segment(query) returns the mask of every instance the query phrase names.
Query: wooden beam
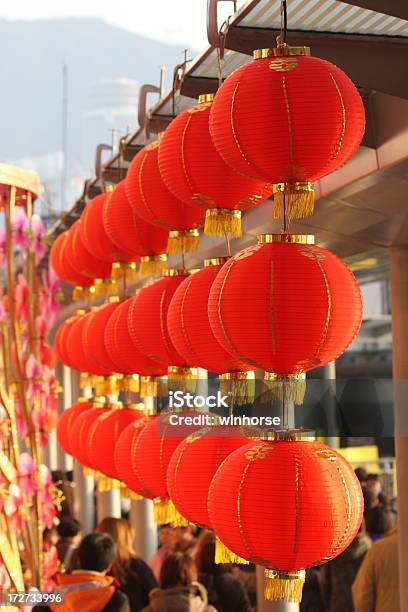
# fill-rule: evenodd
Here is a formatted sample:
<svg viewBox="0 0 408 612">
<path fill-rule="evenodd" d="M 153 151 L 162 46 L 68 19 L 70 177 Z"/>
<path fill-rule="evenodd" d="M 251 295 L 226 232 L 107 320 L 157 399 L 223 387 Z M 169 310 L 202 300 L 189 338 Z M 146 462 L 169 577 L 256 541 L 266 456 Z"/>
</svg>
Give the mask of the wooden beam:
<svg viewBox="0 0 408 612">
<path fill-rule="evenodd" d="M 403 19 L 408 20 L 408 3 L 404 0 L 347 0 L 346 4 L 349 4 L 380 13 L 391 16 Z"/>
</svg>

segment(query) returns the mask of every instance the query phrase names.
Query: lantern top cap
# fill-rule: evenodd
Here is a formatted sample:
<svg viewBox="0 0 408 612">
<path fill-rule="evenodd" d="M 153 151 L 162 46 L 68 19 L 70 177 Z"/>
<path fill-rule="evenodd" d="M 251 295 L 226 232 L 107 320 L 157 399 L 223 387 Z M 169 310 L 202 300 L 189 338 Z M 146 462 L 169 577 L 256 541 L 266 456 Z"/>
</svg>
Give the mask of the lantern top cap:
<svg viewBox="0 0 408 612">
<path fill-rule="evenodd" d="M 204 260 L 204 266 L 205 268 L 209 267 L 214 266 L 224 265 L 230 258 L 229 256 L 224 256 L 226 257 L 219 257 L 215 258 L 207 259 Z"/>
<path fill-rule="evenodd" d="M 112 193 L 114 190 L 114 185 L 110 184 L 108 185 L 106 185 L 104 189 L 105 193 Z"/>
<path fill-rule="evenodd" d="M 113 295 L 109 297 L 109 303 L 116 303 L 120 301 L 120 297 L 117 295 Z"/>
<path fill-rule="evenodd" d="M 279 234 L 262 234 L 257 236 L 258 244 L 281 243 L 301 244 L 312 245 L 315 243 L 315 239 L 314 235 L 306 235 L 296 234 L 283 233 Z"/>
<path fill-rule="evenodd" d="M 159 255 L 145 256 L 140 257 L 140 262 L 143 263 L 148 263 L 154 261 L 167 261 L 167 254 L 164 253 Z"/>
<path fill-rule="evenodd" d="M 199 103 L 206 103 L 211 102 L 214 100 L 215 94 L 213 93 L 207 93 L 205 94 L 200 94 L 198 100 Z"/>
<path fill-rule="evenodd" d="M 86 314 L 86 310 L 84 309 L 77 309 L 75 313 L 78 316 L 82 316 Z"/>
<path fill-rule="evenodd" d="M 199 230 L 197 229 L 191 229 L 187 230 L 171 230 L 169 233 L 169 238 L 190 237 L 199 237 Z"/>
<path fill-rule="evenodd" d="M 183 268 L 179 269 L 175 268 L 171 268 L 163 270 L 162 275 L 164 277 L 186 276 L 188 276 L 194 274 L 194 273 L 199 271 L 199 269 L 187 269 Z"/>
<path fill-rule="evenodd" d="M 259 59 L 272 58 L 286 56 L 310 56 L 310 47 L 302 46 L 293 46 L 285 45 L 275 48 L 270 48 L 258 49 L 253 51 L 253 55 L 254 59 Z"/>
<path fill-rule="evenodd" d="M 286 428 L 282 429 L 274 429 L 257 432 L 256 438 L 260 438 L 261 440 L 273 442 L 280 441 L 286 441 L 315 442 L 315 432 L 311 430 L 294 429 Z"/>
</svg>

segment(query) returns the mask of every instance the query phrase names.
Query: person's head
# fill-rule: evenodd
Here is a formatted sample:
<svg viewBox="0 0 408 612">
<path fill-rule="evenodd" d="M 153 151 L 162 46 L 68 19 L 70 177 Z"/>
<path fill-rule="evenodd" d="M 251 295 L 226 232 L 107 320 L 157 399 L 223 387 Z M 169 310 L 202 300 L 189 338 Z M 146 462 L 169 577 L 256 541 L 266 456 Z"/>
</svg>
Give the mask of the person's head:
<svg viewBox="0 0 408 612">
<path fill-rule="evenodd" d="M 355 474 L 361 485 L 365 484 L 367 477 L 367 472 L 364 468 L 360 467 L 359 467 L 355 469 Z"/>
<path fill-rule="evenodd" d="M 46 551 L 50 549 L 51 547 L 56 545 L 58 541 L 58 535 L 56 530 L 54 526 L 50 528 L 46 528 L 43 532 L 43 549 Z"/>
<path fill-rule="evenodd" d="M 163 563 L 160 574 L 160 584 L 163 589 L 190 585 L 193 582 L 197 581 L 197 570 L 194 559 L 186 553 L 176 552 L 172 552 L 167 555 Z"/>
<path fill-rule="evenodd" d="M 194 554 L 194 558 L 197 566 L 198 574 L 212 574 L 221 573 L 228 570 L 230 566 L 223 564 L 216 564 L 215 559 L 216 537 L 213 531 L 207 530 L 202 530 L 198 539 Z"/>
<path fill-rule="evenodd" d="M 127 568 L 131 559 L 136 556 L 134 546 L 135 532 L 129 521 L 121 518 L 107 517 L 101 521 L 96 528 L 96 532 L 101 533 L 106 533 L 110 535 L 115 543 L 117 548 L 116 559 L 112 566 L 112 573 L 121 583 L 125 580 Z"/>
<path fill-rule="evenodd" d="M 159 538 L 160 544 L 162 548 L 163 548 L 167 551 L 173 549 L 176 543 L 177 538 L 177 534 L 176 530 L 169 525 L 163 525 L 160 527 Z"/>
<path fill-rule="evenodd" d="M 61 539 L 73 541 L 77 539 L 80 535 L 81 525 L 79 521 L 73 517 L 69 516 L 62 518 L 57 528 L 57 532 Z"/>
<path fill-rule="evenodd" d="M 371 489 L 374 489 L 377 495 L 381 492 L 382 488 L 382 486 L 380 478 L 378 474 L 370 473 L 372 474 L 368 474 L 365 482 L 365 486 Z"/>
<path fill-rule="evenodd" d="M 363 489 L 364 511 L 365 512 L 370 509 L 378 505 L 379 503 L 379 498 L 377 493 L 375 489 L 370 487 L 364 487 Z"/>
<path fill-rule="evenodd" d="M 106 533 L 92 533 L 85 536 L 82 540 L 78 548 L 79 568 L 83 570 L 94 571 L 106 574 L 111 569 L 116 557 L 116 545 L 111 536 Z"/>
<path fill-rule="evenodd" d="M 53 470 L 51 474 L 52 476 L 52 482 L 55 483 L 63 483 L 64 481 L 64 475 L 63 471 L 59 470 Z"/>
</svg>

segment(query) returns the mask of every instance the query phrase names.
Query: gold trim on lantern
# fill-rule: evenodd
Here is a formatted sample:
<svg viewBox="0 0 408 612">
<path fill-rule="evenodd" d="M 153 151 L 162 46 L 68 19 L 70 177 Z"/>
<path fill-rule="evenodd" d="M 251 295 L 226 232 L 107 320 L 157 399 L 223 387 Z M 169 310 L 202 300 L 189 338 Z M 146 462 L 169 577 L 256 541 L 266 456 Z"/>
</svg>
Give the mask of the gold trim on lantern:
<svg viewBox="0 0 408 612">
<path fill-rule="evenodd" d="M 265 599 L 274 601 L 283 600 L 298 603 L 302 600 L 302 592 L 306 574 L 304 570 L 289 572 L 283 572 L 273 569 L 265 569 L 265 588 L 264 593 Z"/>
<path fill-rule="evenodd" d="M 230 259 L 229 255 L 224 257 L 220 257 L 207 259 L 204 260 L 204 266 L 205 268 L 213 266 L 223 265 Z"/>
<path fill-rule="evenodd" d="M 117 281 L 125 279 L 127 280 L 134 281 L 136 278 L 136 262 L 114 262 L 112 265 L 112 269 L 111 276 L 113 281 Z"/>
<path fill-rule="evenodd" d="M 154 519 L 155 523 L 159 525 L 171 523 L 173 527 L 179 527 L 186 526 L 190 525 L 189 521 L 182 516 L 175 507 L 173 502 L 169 499 L 155 498 L 153 501 L 153 509 Z"/>
<path fill-rule="evenodd" d="M 155 275 L 161 273 L 165 269 L 167 265 L 167 254 L 159 254 L 161 255 L 149 256 L 144 256 L 140 258 L 140 272 L 142 276 Z"/>
<path fill-rule="evenodd" d="M 261 59 L 278 57 L 285 56 L 310 56 L 310 47 L 304 46 L 292 46 L 286 45 L 281 47 L 275 48 L 270 48 L 258 49 L 253 51 L 253 55 L 254 59 Z"/>
<path fill-rule="evenodd" d="M 234 209 L 214 208 L 208 208 L 206 211 L 204 233 L 211 236 L 223 236 L 230 234 L 236 237 L 241 237 L 242 233 L 241 220 L 241 210 Z"/>
<path fill-rule="evenodd" d="M 314 192 L 313 183 L 308 181 L 286 181 L 288 182 L 277 183 L 273 185 L 273 218 L 278 218 L 297 219 L 312 215 L 314 211 Z"/>
<path fill-rule="evenodd" d="M 187 276 L 189 276 L 199 271 L 199 269 L 186 269 L 182 268 L 178 269 L 174 268 L 170 268 L 163 271 L 162 276 L 165 277 Z"/>
<path fill-rule="evenodd" d="M 281 403 L 283 405 L 289 402 L 299 406 L 303 403 L 306 391 L 306 373 L 288 374 L 282 374 L 269 372 L 265 372 L 264 377 L 264 391 L 262 395 L 262 403 L 273 402 Z"/>
<path fill-rule="evenodd" d="M 198 100 L 199 103 L 208 103 L 213 101 L 215 97 L 215 94 L 213 93 L 207 93 L 205 94 L 200 94 Z"/>
<path fill-rule="evenodd" d="M 284 233 L 280 234 L 262 234 L 257 236 L 258 244 L 281 243 L 289 243 L 298 244 L 311 245 L 315 244 L 315 235 L 307 235 Z"/>
</svg>

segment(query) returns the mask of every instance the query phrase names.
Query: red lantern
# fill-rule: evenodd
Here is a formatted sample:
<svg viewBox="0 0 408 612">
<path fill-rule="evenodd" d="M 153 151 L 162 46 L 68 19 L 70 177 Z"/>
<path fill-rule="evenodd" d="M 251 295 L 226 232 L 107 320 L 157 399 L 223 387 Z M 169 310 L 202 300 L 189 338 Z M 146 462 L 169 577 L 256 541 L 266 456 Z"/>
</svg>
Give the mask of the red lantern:
<svg viewBox="0 0 408 612">
<path fill-rule="evenodd" d="M 137 493 L 145 497 L 155 498 L 155 518 L 157 523 L 172 523 L 181 525 L 186 523 L 178 513 L 169 499 L 166 477 L 169 463 L 172 455 L 181 441 L 186 437 L 203 426 L 203 418 L 207 415 L 190 411 L 176 414 L 162 414 L 152 417 L 139 434 L 137 440 L 137 447 L 132 458 L 131 469 L 141 484 L 141 488 L 133 488 Z M 191 423 L 186 423 L 179 418 L 191 417 Z"/>
<path fill-rule="evenodd" d="M 103 261 L 93 256 L 84 244 L 80 235 L 80 220 L 77 220 L 72 226 L 68 232 L 68 236 L 66 242 L 66 251 L 68 260 L 74 269 L 81 274 L 92 279 L 97 278 L 105 279 L 110 277 L 111 273 L 111 264 L 105 261 Z"/>
<path fill-rule="evenodd" d="M 111 372 L 99 366 L 93 360 L 89 359 L 84 349 L 83 336 L 83 331 L 87 318 L 92 313 L 85 313 L 85 311 L 77 311 L 78 317 L 67 333 L 65 345 L 69 363 L 77 371 L 98 376 L 108 376 Z"/>
<path fill-rule="evenodd" d="M 143 490 L 143 485 L 139 479 L 133 469 L 133 459 L 137 453 L 138 437 L 144 426 L 148 423 L 149 417 L 145 416 L 129 424 L 122 432 L 118 439 L 114 453 L 114 463 L 118 479 L 126 484 L 129 489 L 135 492 Z M 148 492 L 144 497 L 151 498 Z"/>
<path fill-rule="evenodd" d="M 354 538 L 360 526 L 363 513 L 363 501 L 360 485 L 351 466 L 339 453 L 319 442 L 277 439 L 273 441 L 252 442 L 240 447 L 225 459 L 212 480 L 208 498 L 208 510 L 212 525 L 222 542 L 238 555 L 254 563 L 266 567 L 266 597 L 270 599 L 287 599 L 300 602 L 306 568 L 321 564 L 334 558 L 347 548 Z"/>
<path fill-rule="evenodd" d="M 231 258 L 223 267 L 212 285 L 208 303 L 210 324 L 217 339 L 224 348 L 237 358 L 282 378 L 301 375 L 308 370 L 324 365 L 336 359 L 351 343 L 357 335 L 362 320 L 362 300 L 357 280 L 343 261 L 329 251 L 309 243 L 313 237 L 281 234 L 260 236 L 258 246 L 248 248 Z"/>
<path fill-rule="evenodd" d="M 109 194 L 105 193 L 93 198 L 86 206 L 81 218 L 80 233 L 83 242 L 91 253 L 96 257 L 108 263 L 133 261 L 136 257 L 130 252 L 119 248 L 111 241 L 106 232 L 103 221 L 103 210 L 105 201 Z"/>
<path fill-rule="evenodd" d="M 325 60 L 309 56 L 310 50 L 304 47 L 284 47 L 277 49 L 263 49 L 254 53 L 256 60 L 235 70 L 220 88 L 215 98 L 210 115 L 210 130 L 214 144 L 226 163 L 242 174 L 274 183 L 275 199 L 274 216 L 281 217 L 285 214 L 288 219 L 302 217 L 313 213 L 313 189 L 310 182 L 331 172 L 345 163 L 356 151 L 364 135 L 365 123 L 364 107 L 360 95 L 351 80 L 336 66 Z"/>
<path fill-rule="evenodd" d="M 188 369 L 190 365 L 182 356 L 178 354 L 171 342 L 167 326 L 167 318 L 170 302 L 176 290 L 183 281 L 192 271 L 182 270 L 167 270 L 164 277 L 141 289 L 135 297 L 131 299 L 128 318 L 128 322 L 131 339 L 137 348 L 152 360 L 159 364 L 175 369 L 174 374 L 182 374 L 182 369 Z"/>
<path fill-rule="evenodd" d="M 87 440 L 88 449 L 87 454 L 91 462 L 90 467 L 113 479 L 118 479 L 119 477 L 114 464 L 114 458 L 115 448 L 120 435 L 125 428 L 133 422 L 143 418 L 144 414 L 142 411 L 134 409 L 128 407 L 122 408 L 120 404 L 115 404 L 111 410 L 104 410 L 96 419 L 88 433 Z"/>
<path fill-rule="evenodd" d="M 73 367 L 70 362 L 68 354 L 67 338 L 70 330 L 79 317 L 83 311 L 77 311 L 77 313 L 68 319 L 61 323 L 61 324 L 57 330 L 54 341 L 54 345 L 57 356 L 60 361 L 65 365 L 69 367 Z"/>
<path fill-rule="evenodd" d="M 64 281 L 82 287 L 88 287 L 93 284 L 93 280 L 85 276 L 76 270 L 74 268 L 69 261 L 66 251 L 66 245 L 68 236 L 68 232 L 64 232 L 57 237 L 52 246 L 50 252 L 50 261 L 53 268 L 57 275 Z"/>
<path fill-rule="evenodd" d="M 105 329 L 112 314 L 119 305 L 119 301 L 114 301 L 103 305 L 90 313 L 89 314 L 84 324 L 82 335 L 84 350 L 88 360 L 92 361 L 99 367 L 112 372 L 117 372 L 117 364 L 112 361 L 107 352 L 104 339 Z"/>
<path fill-rule="evenodd" d="M 60 415 L 58 419 L 56 431 L 57 435 L 57 439 L 59 444 L 66 454 L 71 454 L 71 445 L 72 435 L 71 430 L 76 419 L 83 413 L 92 408 L 92 402 L 91 402 L 84 398 L 80 398 L 77 403 L 63 411 Z"/>
<path fill-rule="evenodd" d="M 160 227 L 154 227 L 138 216 L 128 200 L 125 190 L 125 182 L 124 180 L 117 184 L 117 185 L 112 193 L 106 198 L 103 209 L 103 221 L 106 232 L 112 242 L 119 248 L 133 255 L 135 257 L 154 257 L 162 255 L 166 252 L 168 235 L 168 231 L 164 228 Z"/>
<path fill-rule="evenodd" d="M 147 223 L 170 230 L 168 249 L 169 254 L 194 251 L 199 247 L 199 235 L 198 230 L 194 229 L 204 216 L 204 211 L 197 206 L 189 205 L 173 196 L 166 186 L 159 171 L 158 160 L 159 140 L 144 147 L 135 157 L 130 164 L 125 183 L 126 193 L 129 201 L 137 215 L 144 219 Z"/>
<path fill-rule="evenodd" d="M 109 405 L 103 404 L 105 403 L 93 401 L 92 403 L 92 407 L 78 416 L 75 420 L 71 428 L 71 455 L 80 463 L 85 467 L 89 468 L 92 462 L 92 458 L 88 456 L 88 452 L 87 437 L 89 432 L 97 417 L 105 411 L 109 409 Z"/>
<path fill-rule="evenodd" d="M 167 472 L 167 482 L 168 492 L 177 510 L 189 521 L 202 527 L 211 528 L 211 522 L 207 508 L 207 502 L 208 492 L 212 479 L 220 465 L 229 454 L 244 444 L 248 444 L 248 437 L 245 436 L 241 427 L 211 427 L 199 431 L 186 438 L 178 445 L 171 458 Z"/>
<path fill-rule="evenodd" d="M 167 373 L 166 367 L 149 358 L 136 347 L 131 340 L 128 325 L 128 315 L 132 300 L 128 299 L 119 305 L 107 322 L 104 336 L 105 348 L 112 361 L 117 364 L 118 371 L 124 374 L 132 374 L 136 373 L 145 376 L 161 376 Z"/>
<path fill-rule="evenodd" d="M 215 148 L 210 136 L 209 127 L 209 118 L 213 94 L 202 96 L 198 105 L 180 114 L 171 122 L 164 135 L 158 152 L 160 172 L 167 186 L 179 199 L 190 204 L 194 203 L 206 210 L 205 233 L 212 235 L 223 235 L 230 233 L 236 236 L 241 236 L 241 211 L 259 203 L 271 195 L 273 187 L 263 181 L 257 181 L 239 174 L 226 164 Z"/>
</svg>

